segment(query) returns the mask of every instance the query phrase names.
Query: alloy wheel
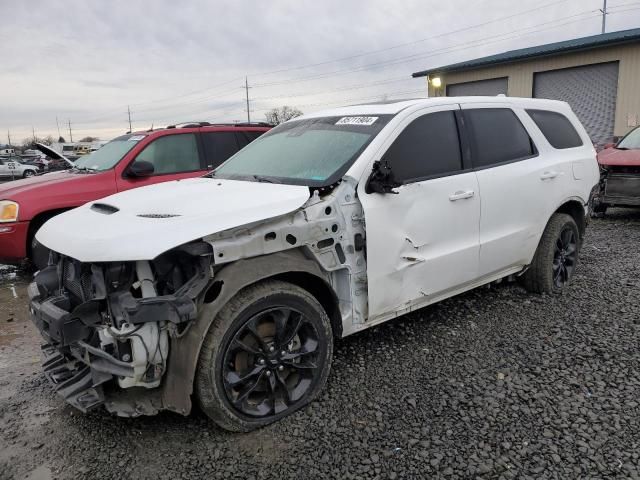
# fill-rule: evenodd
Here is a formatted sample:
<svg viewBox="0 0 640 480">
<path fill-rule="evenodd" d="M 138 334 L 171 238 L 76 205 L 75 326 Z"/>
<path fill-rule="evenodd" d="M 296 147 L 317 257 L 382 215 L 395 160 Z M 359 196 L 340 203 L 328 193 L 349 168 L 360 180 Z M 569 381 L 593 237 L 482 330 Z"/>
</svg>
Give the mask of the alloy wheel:
<svg viewBox="0 0 640 480">
<path fill-rule="evenodd" d="M 577 252 L 577 238 L 574 229 L 569 226 L 566 226 L 560 233 L 555 245 L 553 263 L 553 277 L 554 287 L 561 288 L 567 283 L 571 277 L 575 268 Z"/>
<path fill-rule="evenodd" d="M 223 360 L 222 379 L 226 395 L 233 408 L 247 416 L 263 418 L 279 414 L 296 406 L 313 387 L 319 379 L 322 368 L 318 365 L 319 349 L 319 335 L 314 324 L 298 310 L 288 307 L 280 306 L 265 310 L 254 315 L 238 329 L 227 345 Z"/>
</svg>

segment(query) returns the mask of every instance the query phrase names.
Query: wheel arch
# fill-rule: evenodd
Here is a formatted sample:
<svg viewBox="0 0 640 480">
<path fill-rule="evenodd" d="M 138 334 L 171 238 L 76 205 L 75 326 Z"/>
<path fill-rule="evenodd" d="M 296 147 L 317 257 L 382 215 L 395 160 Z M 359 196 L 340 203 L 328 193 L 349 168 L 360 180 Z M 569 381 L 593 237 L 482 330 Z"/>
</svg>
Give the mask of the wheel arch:
<svg viewBox="0 0 640 480">
<path fill-rule="evenodd" d="M 580 239 L 582 240 L 587 226 L 587 219 L 584 204 L 579 198 L 571 198 L 564 201 L 553 213 L 564 213 L 571 216 L 577 224 L 580 235 Z"/>
<path fill-rule="evenodd" d="M 44 223 L 53 217 L 72 209 L 73 207 L 69 208 L 61 208 L 48 210 L 40 212 L 32 217 L 32 218 L 29 222 L 29 226 L 26 241 L 26 248 L 27 256 L 31 259 L 32 251 L 32 241 L 36 233 Z"/>
<path fill-rule="evenodd" d="M 172 339 L 168 362 L 168 370 L 162 388 L 162 400 L 164 408 L 186 415 L 192 408 L 191 396 L 193 389 L 198 360 L 205 336 L 221 308 L 241 290 L 266 280 L 277 279 L 295 284 L 311 293 L 325 309 L 331 321 L 334 337 L 342 333 L 341 319 L 337 296 L 331 286 L 328 274 L 314 261 L 306 257 L 300 248 L 288 251 L 236 261 L 220 269 L 208 286 L 199 307 L 198 316 L 180 339 Z"/>
</svg>

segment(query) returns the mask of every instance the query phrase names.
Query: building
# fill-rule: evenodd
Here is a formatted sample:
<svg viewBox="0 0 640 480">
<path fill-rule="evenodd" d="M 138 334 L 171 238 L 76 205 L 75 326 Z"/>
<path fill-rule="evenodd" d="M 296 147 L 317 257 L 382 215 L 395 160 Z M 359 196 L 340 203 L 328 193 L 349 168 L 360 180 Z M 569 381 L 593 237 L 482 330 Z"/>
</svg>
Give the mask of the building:
<svg viewBox="0 0 640 480">
<path fill-rule="evenodd" d="M 494 95 L 503 94 L 510 96 L 546 98 L 567 101 L 585 126 L 593 141 L 598 144 L 609 142 L 625 134 L 640 123 L 640 28 L 636 28 L 511 51 L 414 73 L 412 77 L 427 77 L 429 96 Z"/>
</svg>

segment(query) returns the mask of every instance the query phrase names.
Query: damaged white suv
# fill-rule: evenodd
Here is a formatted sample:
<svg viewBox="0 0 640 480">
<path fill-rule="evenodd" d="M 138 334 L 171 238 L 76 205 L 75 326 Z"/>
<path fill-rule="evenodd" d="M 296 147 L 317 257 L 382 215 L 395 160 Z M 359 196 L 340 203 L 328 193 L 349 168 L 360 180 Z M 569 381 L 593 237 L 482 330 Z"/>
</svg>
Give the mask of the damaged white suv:
<svg viewBox="0 0 640 480">
<path fill-rule="evenodd" d="M 329 374 L 334 340 L 503 277 L 517 275 L 534 292 L 559 292 L 572 278 L 587 220 L 590 194 L 598 182 L 598 168 L 590 139 L 567 104 L 554 101 L 493 97 L 423 99 L 347 107 L 301 117 L 273 129 L 203 178 L 176 181 L 120 193 L 54 217 L 37 233 L 37 240 L 52 250 L 48 267 L 40 271 L 29 288 L 31 316 L 45 339 L 45 370 L 60 395 L 83 412 L 100 405 L 121 416 L 152 414 L 164 409 L 188 415 L 194 398 L 215 422 L 228 430 L 247 431 L 282 418 L 311 401 L 321 391 Z"/>
</svg>

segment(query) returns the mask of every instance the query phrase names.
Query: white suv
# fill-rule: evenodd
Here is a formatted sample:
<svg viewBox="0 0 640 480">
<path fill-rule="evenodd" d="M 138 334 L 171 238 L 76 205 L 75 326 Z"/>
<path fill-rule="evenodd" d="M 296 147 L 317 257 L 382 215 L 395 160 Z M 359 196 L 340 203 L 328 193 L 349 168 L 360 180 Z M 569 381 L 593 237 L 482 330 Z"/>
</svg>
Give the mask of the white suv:
<svg viewBox="0 0 640 480">
<path fill-rule="evenodd" d="M 9 178 L 12 179 L 27 178 L 36 175 L 38 171 L 37 167 L 20 163 L 16 160 L 4 158 L 0 158 L 0 178 L 5 179 Z"/>
<path fill-rule="evenodd" d="M 346 107 L 296 118 L 266 133 L 205 177 L 161 184 L 120 193 L 55 217 L 38 232 L 37 240 L 52 250 L 50 266 L 39 272 L 30 288 L 32 318 L 47 341 L 45 371 L 66 400 L 83 411 L 101 405 L 121 416 L 152 414 L 164 409 L 186 414 L 191 410 L 193 392 L 205 412 L 224 429 L 246 431 L 280 419 L 311 401 L 322 390 L 330 369 L 334 339 L 343 337 L 462 292 L 508 276 L 519 276 L 530 291 L 556 293 L 567 286 L 575 269 L 588 215 L 589 196 L 599 180 L 593 143 L 566 103 L 533 99 L 473 97 L 425 99 Z"/>
</svg>

